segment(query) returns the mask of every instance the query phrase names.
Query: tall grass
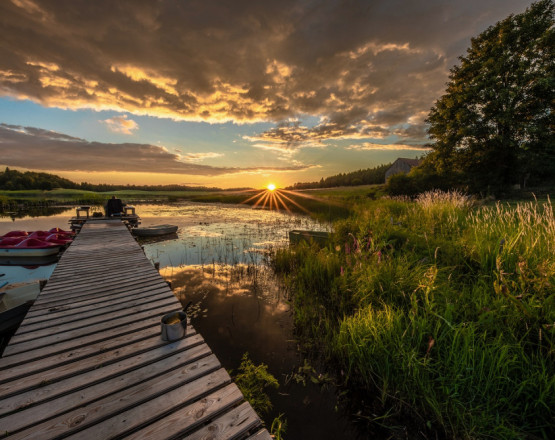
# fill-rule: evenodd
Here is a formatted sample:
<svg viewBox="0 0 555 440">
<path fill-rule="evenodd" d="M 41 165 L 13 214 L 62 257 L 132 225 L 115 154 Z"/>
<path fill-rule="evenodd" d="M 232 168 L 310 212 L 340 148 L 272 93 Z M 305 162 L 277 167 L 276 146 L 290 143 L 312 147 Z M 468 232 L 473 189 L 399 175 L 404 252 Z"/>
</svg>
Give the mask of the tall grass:
<svg viewBox="0 0 555 440">
<path fill-rule="evenodd" d="M 395 425 L 408 420 L 413 428 L 459 438 L 553 438 L 555 431 L 553 412 L 555 405 L 555 224 L 551 201 L 481 207 L 461 193 L 425 193 L 413 201 L 388 199 L 359 205 L 355 216 L 335 224 L 334 240 L 326 250 L 304 246 L 278 252 L 274 259 L 275 269 L 287 279 L 294 292 L 295 318 L 300 334 L 343 374 L 345 385 L 362 391 L 373 403 L 362 413 L 368 418 Z"/>
</svg>

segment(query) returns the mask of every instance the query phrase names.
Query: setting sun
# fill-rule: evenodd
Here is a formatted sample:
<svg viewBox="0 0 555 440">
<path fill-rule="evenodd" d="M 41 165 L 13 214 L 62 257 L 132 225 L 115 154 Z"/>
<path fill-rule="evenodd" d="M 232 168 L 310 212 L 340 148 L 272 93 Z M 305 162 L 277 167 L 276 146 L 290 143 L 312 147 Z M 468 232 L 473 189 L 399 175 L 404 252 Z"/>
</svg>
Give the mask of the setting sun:
<svg viewBox="0 0 555 440">
<path fill-rule="evenodd" d="M 271 183 L 267 185 L 267 189 L 270 191 L 274 191 L 276 189 L 276 185 L 272 183 Z"/>
</svg>

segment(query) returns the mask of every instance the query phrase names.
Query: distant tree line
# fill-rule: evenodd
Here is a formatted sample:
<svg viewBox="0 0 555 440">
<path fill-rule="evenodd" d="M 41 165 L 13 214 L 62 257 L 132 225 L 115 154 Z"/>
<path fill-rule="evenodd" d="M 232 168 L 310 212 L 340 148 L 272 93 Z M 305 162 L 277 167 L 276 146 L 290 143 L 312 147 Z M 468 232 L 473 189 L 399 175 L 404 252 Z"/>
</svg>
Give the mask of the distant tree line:
<svg viewBox="0 0 555 440">
<path fill-rule="evenodd" d="M 344 186 L 355 186 L 373 184 L 380 184 L 384 182 L 385 178 L 385 172 L 391 167 L 391 163 L 382 165 L 373 168 L 369 168 L 347 173 L 342 173 L 329 177 L 323 178 L 319 181 L 312 182 L 296 183 L 287 189 L 301 190 L 305 189 L 326 188 Z"/>
<path fill-rule="evenodd" d="M 20 172 L 16 170 L 10 170 L 7 166 L 5 171 L 0 174 L 0 189 L 5 190 L 30 190 L 34 189 L 49 190 L 56 188 L 75 189 L 79 189 L 79 185 L 69 180 L 49 173 L 27 172 Z"/>
<path fill-rule="evenodd" d="M 122 185 L 94 184 L 85 182 L 77 183 L 53 174 L 28 171 L 22 172 L 15 170 L 10 170 L 7 166 L 5 171 L 0 173 L 0 190 L 31 190 L 35 189 L 46 190 L 51 190 L 56 188 L 103 192 L 123 190 L 165 191 L 196 191 L 219 190 L 219 188 L 193 187 L 182 185 Z"/>
</svg>

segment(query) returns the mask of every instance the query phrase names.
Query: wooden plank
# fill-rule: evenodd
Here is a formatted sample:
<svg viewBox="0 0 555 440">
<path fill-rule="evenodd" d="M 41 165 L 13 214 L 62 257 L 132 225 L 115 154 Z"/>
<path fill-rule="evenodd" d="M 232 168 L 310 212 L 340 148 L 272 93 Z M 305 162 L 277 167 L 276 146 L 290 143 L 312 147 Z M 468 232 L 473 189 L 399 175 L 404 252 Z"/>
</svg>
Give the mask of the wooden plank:
<svg viewBox="0 0 555 440">
<path fill-rule="evenodd" d="M 24 376 L 36 373 L 69 363 L 78 361 L 87 358 L 134 343 L 150 338 L 159 331 L 159 325 L 156 321 L 153 326 L 145 328 L 144 331 L 137 331 L 120 335 L 114 337 L 99 343 L 82 345 L 73 350 L 71 350 L 38 359 L 26 357 L 28 359 L 23 364 L 9 365 L 1 370 L 0 383 L 6 382 Z M 192 326 L 188 326 L 186 333 L 187 337 L 197 334 Z M 11 358 L 0 359 L 1 365 L 5 364 L 4 360 L 11 360 Z"/>
<path fill-rule="evenodd" d="M 147 364 L 152 364 L 168 357 L 179 351 L 185 351 L 197 345 L 203 344 L 202 337 L 198 334 L 191 337 L 147 351 L 140 353 L 135 356 L 125 358 L 117 362 L 105 365 L 99 364 L 98 367 L 60 380 L 54 378 L 52 382 L 41 382 L 35 375 L 29 376 L 23 384 L 5 384 L 6 397 L 0 400 L 0 414 L 5 414 L 45 399 L 49 398 L 87 387 L 127 373 Z"/>
<path fill-rule="evenodd" d="M 186 411 L 190 415 L 186 423 L 196 422 L 198 424 L 208 421 L 214 414 L 241 401 L 242 396 L 236 385 L 231 384 L 220 390 L 203 397 L 207 393 L 229 381 L 229 377 L 223 369 L 215 373 L 152 400 L 146 404 L 131 409 L 109 419 L 98 425 L 79 432 L 67 438 L 72 439 L 82 439 L 111 438 L 128 435 L 132 430 L 140 427 L 173 410 L 177 405 L 185 403 L 192 403 Z M 139 438 L 156 438 L 150 431 L 146 437 L 143 433 L 132 433 L 130 437 Z M 181 419 L 177 425 L 182 428 L 185 420 Z M 171 437 L 167 431 L 164 438 Z"/>
<path fill-rule="evenodd" d="M 181 305 L 169 299 L 167 305 L 162 304 L 155 308 L 121 318 L 116 321 L 106 322 L 76 329 L 69 332 L 65 332 L 43 337 L 39 339 L 32 339 L 19 344 L 15 343 L 11 343 L 5 348 L 3 356 L 24 352 L 50 345 L 53 353 L 56 348 L 55 344 L 69 340 L 69 346 L 77 346 L 81 344 L 83 337 L 100 333 L 98 340 L 105 339 L 103 335 L 108 329 L 124 327 L 128 324 L 132 324 L 134 321 L 152 317 L 156 317 L 159 321 L 163 315 L 172 311 L 181 309 Z"/>
<path fill-rule="evenodd" d="M 117 294 L 111 295 L 109 300 L 104 300 L 100 301 L 90 300 L 75 302 L 58 307 L 55 307 L 39 311 L 35 311 L 26 315 L 25 320 L 20 327 L 25 327 L 28 325 L 44 321 L 57 320 L 69 315 L 73 316 L 102 308 L 126 304 L 133 299 L 138 299 L 149 296 L 153 296 L 162 294 L 167 294 L 167 286 L 154 288 L 151 286 L 142 286 L 136 289 L 127 291 L 122 291 Z"/>
<path fill-rule="evenodd" d="M 136 276 L 142 274 L 135 274 L 135 277 L 130 276 L 126 278 L 119 278 L 110 283 L 105 283 L 101 282 L 97 279 L 84 285 L 76 285 L 71 288 L 60 288 L 53 291 L 50 288 L 48 283 L 36 302 L 38 303 L 45 302 L 52 300 L 69 299 L 80 296 L 89 292 L 99 291 L 101 289 L 108 291 L 112 291 L 123 288 L 127 288 L 140 283 L 137 278 L 144 280 L 157 280 L 160 284 L 165 282 L 159 278 L 156 278 L 157 273 L 146 273 L 141 276 Z"/>
<path fill-rule="evenodd" d="M 91 334 L 78 339 L 72 339 L 54 344 L 51 344 L 9 355 L 4 354 L 0 361 L 0 370 L 27 362 L 31 359 L 36 360 L 41 360 L 49 356 L 76 356 L 88 347 L 102 346 L 119 337 L 126 338 L 131 338 L 131 335 L 141 330 L 160 325 L 160 316 L 150 316 L 150 313 L 141 319 L 138 315 L 137 320 L 129 323 L 125 323 L 102 332 Z"/>
<path fill-rule="evenodd" d="M 142 279 L 103 289 L 100 291 L 93 289 L 74 295 L 65 296 L 61 295 L 55 296 L 51 294 L 48 298 L 39 296 L 38 300 L 34 304 L 31 310 L 33 313 L 38 310 L 47 309 L 64 305 L 75 302 L 87 301 L 99 302 L 105 300 L 107 296 L 108 298 L 123 291 L 124 293 L 128 291 L 147 286 L 158 287 L 164 287 L 169 290 L 167 283 L 159 278 L 154 277 L 151 279 Z"/>
<path fill-rule="evenodd" d="M 262 429 L 262 430 L 248 437 L 246 440 L 272 440 L 273 438 L 270 434 L 266 429 Z"/>
<path fill-rule="evenodd" d="M 57 297 L 70 298 L 81 295 L 87 292 L 98 290 L 101 286 L 107 289 L 112 289 L 116 287 L 125 287 L 131 284 L 137 284 L 137 278 L 148 279 L 156 279 L 163 282 L 163 281 L 156 277 L 160 275 L 155 271 L 146 271 L 142 272 L 136 272 L 133 274 L 129 274 L 124 277 L 118 276 L 114 276 L 110 279 L 104 279 L 94 278 L 91 280 L 86 280 L 82 283 L 73 281 L 74 283 L 65 287 L 63 286 L 55 287 L 56 290 L 52 292 L 49 283 L 43 290 L 45 296 L 54 294 Z M 38 300 L 43 300 L 44 296 L 41 295 Z"/>
<path fill-rule="evenodd" d="M 58 282 L 63 282 L 66 278 L 71 276 L 72 271 L 78 270 L 85 275 L 93 274 L 107 267 L 111 269 L 128 270 L 137 267 L 153 267 L 151 263 L 145 259 L 142 251 L 134 253 L 129 252 L 125 255 L 117 256 L 112 255 L 106 256 L 93 254 L 94 258 L 90 257 L 81 257 L 78 261 L 70 260 L 66 263 L 61 261 L 62 266 L 58 266 L 52 276 L 56 276 L 52 280 Z"/>
<path fill-rule="evenodd" d="M 21 431 L 15 438 L 32 438 L 38 434 L 38 438 L 51 437 L 76 428 L 82 428 L 116 413 L 138 404 L 149 396 L 156 396 L 165 390 L 176 387 L 218 370 L 221 366 L 215 355 L 211 354 L 206 344 L 166 359 L 167 362 L 159 362 L 151 366 L 135 370 L 130 374 L 103 382 L 83 390 L 64 395 L 43 404 L 26 408 L 0 420 L 3 427 L 11 432 Z M 29 429 L 20 430 L 38 423 L 42 423 Z"/>
<path fill-rule="evenodd" d="M 147 270 L 156 273 L 156 269 L 151 264 L 138 256 L 133 259 L 123 257 L 118 260 L 104 258 L 98 257 L 99 262 L 104 262 L 107 264 L 100 264 L 91 267 L 90 260 L 83 261 L 83 265 L 76 266 L 74 265 L 66 265 L 64 272 L 57 272 L 55 277 L 50 280 L 59 286 L 60 290 L 69 287 L 78 280 L 79 282 L 86 281 L 97 280 L 107 281 L 124 275 L 128 273 L 138 273 L 140 269 Z M 75 272 L 79 272 L 81 276 L 77 279 L 72 280 L 72 276 Z"/>
<path fill-rule="evenodd" d="M 112 319 L 116 312 L 108 313 L 111 310 L 118 309 L 125 313 L 132 313 L 139 310 L 141 306 L 167 298 L 167 292 L 162 290 L 155 294 L 150 291 L 145 292 L 141 295 L 127 297 L 123 300 L 115 301 L 107 301 L 102 304 L 102 307 L 93 307 L 83 311 L 75 313 L 67 313 L 48 320 L 44 319 L 37 322 L 26 322 L 26 324 L 20 326 L 17 333 L 20 335 L 30 332 L 35 332 L 39 330 L 49 328 L 51 332 L 55 332 L 57 328 L 63 326 L 63 330 L 70 330 L 77 322 L 81 326 L 88 325 L 96 321 Z"/>
<path fill-rule="evenodd" d="M 199 430 L 187 435 L 187 440 L 206 440 L 229 439 L 244 435 L 261 424 L 260 419 L 249 404 L 245 402 L 237 408 L 225 413 L 220 417 L 214 420 L 208 425 Z"/>
<path fill-rule="evenodd" d="M 157 298 L 153 301 L 140 305 L 128 310 L 120 310 L 110 313 L 108 313 L 88 319 L 78 320 L 71 323 L 66 323 L 58 326 L 54 326 L 23 333 L 16 332 L 10 341 L 10 346 L 20 344 L 27 341 L 36 341 L 41 338 L 51 338 L 57 335 L 65 335 L 73 331 L 83 330 L 79 335 L 92 333 L 92 329 L 102 330 L 103 324 L 112 325 L 121 319 L 126 319 L 133 318 L 133 314 L 163 308 L 169 311 L 172 306 L 175 307 L 176 302 L 175 298 L 166 298 L 160 299 Z"/>
</svg>

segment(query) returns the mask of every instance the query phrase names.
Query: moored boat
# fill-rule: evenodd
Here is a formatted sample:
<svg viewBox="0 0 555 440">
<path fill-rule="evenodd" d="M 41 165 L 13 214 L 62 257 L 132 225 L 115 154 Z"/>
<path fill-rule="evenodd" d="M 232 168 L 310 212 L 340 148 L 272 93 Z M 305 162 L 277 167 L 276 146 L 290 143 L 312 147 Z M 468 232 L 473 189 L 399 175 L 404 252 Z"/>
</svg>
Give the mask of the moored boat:
<svg viewBox="0 0 555 440">
<path fill-rule="evenodd" d="M 297 244 L 303 241 L 308 243 L 315 242 L 322 246 L 326 245 L 328 241 L 330 236 L 330 232 L 321 231 L 299 230 L 291 230 L 289 233 L 290 244 Z"/>
<path fill-rule="evenodd" d="M 57 228 L 53 228 L 49 231 L 36 231 L 32 232 L 20 231 L 12 231 L 0 237 L 0 257 L 20 258 L 23 257 L 42 257 L 55 255 L 64 247 L 71 243 L 74 235 L 70 232 L 64 231 Z"/>
<path fill-rule="evenodd" d="M 152 237 L 165 235 L 172 234 L 176 233 L 178 229 L 178 226 L 165 224 L 163 225 L 155 225 L 147 227 L 139 227 L 131 229 L 132 233 L 137 236 L 144 237 Z"/>
<path fill-rule="evenodd" d="M 57 254 L 60 250 L 61 246 L 60 244 L 52 243 L 32 238 L 27 238 L 16 244 L 9 244 L 4 240 L 0 240 L 0 256 L 4 257 L 8 256 L 13 257 L 39 257 Z"/>
<path fill-rule="evenodd" d="M 28 310 L 40 292 L 40 282 L 32 282 L 14 286 L 8 286 L 0 291 L 0 333 L 4 332 L 19 325 L 25 316 Z"/>
</svg>

